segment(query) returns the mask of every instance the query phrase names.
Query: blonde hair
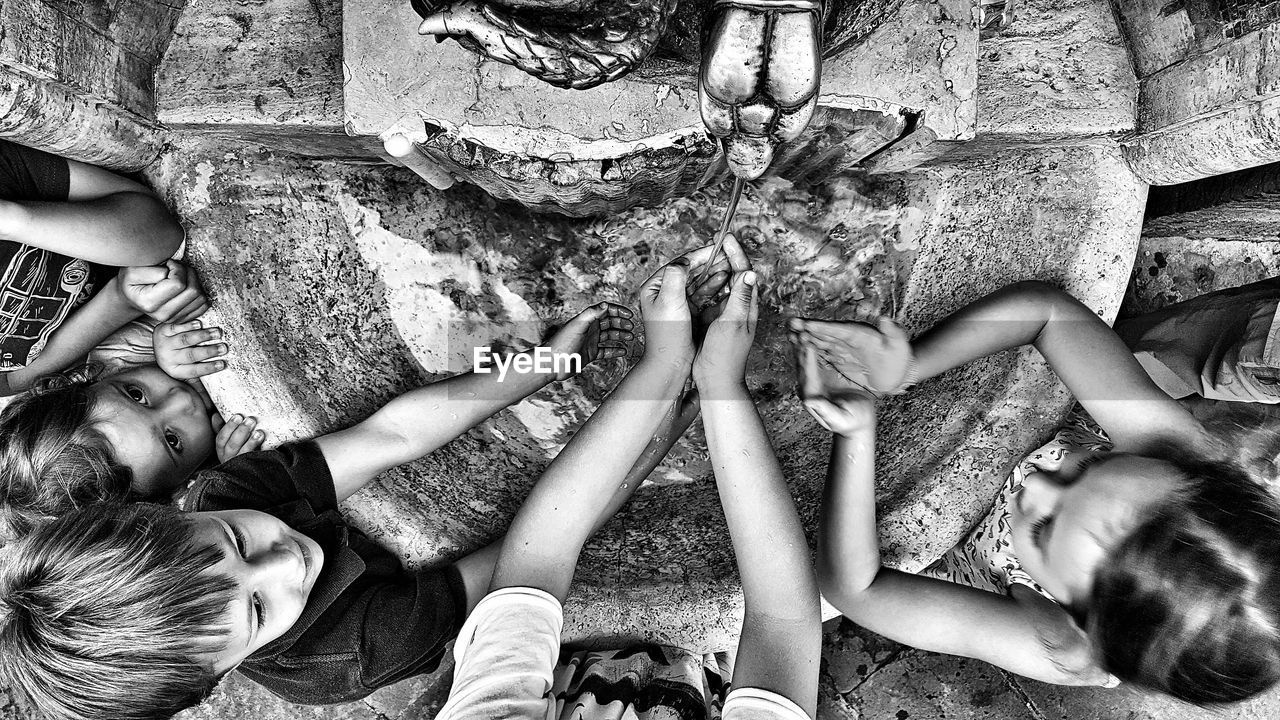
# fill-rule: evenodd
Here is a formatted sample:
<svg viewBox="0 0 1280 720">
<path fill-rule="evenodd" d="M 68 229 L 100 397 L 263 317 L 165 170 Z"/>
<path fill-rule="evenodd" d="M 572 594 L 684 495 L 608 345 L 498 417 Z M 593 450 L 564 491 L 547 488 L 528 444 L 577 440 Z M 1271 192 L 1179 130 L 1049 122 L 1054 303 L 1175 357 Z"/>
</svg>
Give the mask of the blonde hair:
<svg viewBox="0 0 1280 720">
<path fill-rule="evenodd" d="M 0 518 L 8 527 L 5 536 L 18 537 L 31 531 L 35 525 L 73 509 L 102 501 L 130 499 L 131 470 L 114 459 L 109 443 L 94 426 L 91 415 L 93 404 L 89 389 L 102 376 L 95 367 L 87 366 L 44 378 L 31 390 L 15 399 L 0 415 L 0 492 L 4 493 L 0 507 Z"/>
<path fill-rule="evenodd" d="M 0 683 L 14 689 L 33 711 L 58 720 L 158 720 L 199 703 L 211 692 L 219 677 L 194 658 L 223 649 L 226 642 L 223 615 L 232 595 L 233 579 L 209 571 L 223 558 L 219 548 L 192 544 L 191 522 L 174 508 L 142 504 L 103 503 L 78 510 L 44 524 L 9 549 L 0 573 Z"/>
</svg>

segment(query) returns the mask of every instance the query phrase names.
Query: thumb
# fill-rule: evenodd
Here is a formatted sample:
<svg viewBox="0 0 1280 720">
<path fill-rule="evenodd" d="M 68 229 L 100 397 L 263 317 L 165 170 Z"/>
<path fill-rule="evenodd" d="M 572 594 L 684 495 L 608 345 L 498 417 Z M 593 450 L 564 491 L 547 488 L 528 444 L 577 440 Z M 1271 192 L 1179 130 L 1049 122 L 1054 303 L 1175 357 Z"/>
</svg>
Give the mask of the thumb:
<svg viewBox="0 0 1280 720">
<path fill-rule="evenodd" d="M 659 296 L 671 299 L 676 298 L 683 299 L 686 294 L 686 288 L 688 277 L 688 261 L 681 259 L 668 264 L 663 274 Z"/>
<path fill-rule="evenodd" d="M 755 304 L 757 275 L 754 271 L 747 270 L 736 274 L 724 315 L 735 320 L 748 319 Z"/>
</svg>

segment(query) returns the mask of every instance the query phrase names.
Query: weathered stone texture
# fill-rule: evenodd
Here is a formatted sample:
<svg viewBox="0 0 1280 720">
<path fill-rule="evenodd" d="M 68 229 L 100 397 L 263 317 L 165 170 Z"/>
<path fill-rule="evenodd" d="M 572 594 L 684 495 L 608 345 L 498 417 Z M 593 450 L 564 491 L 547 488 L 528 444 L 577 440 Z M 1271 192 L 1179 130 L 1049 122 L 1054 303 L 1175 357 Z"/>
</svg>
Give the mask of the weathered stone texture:
<svg viewBox="0 0 1280 720">
<path fill-rule="evenodd" d="M 342 126 L 342 0 L 191 0 L 175 31 L 174 39 L 158 70 L 158 117 L 167 127 L 263 144 L 273 148 L 312 157 L 379 159 L 378 148 L 348 137 Z"/>
<path fill-rule="evenodd" d="M 980 137 L 1032 136 L 1063 140 L 1075 136 L 1123 133 L 1134 130 L 1137 84 L 1124 44 L 1107 0 L 1031 0 L 1016 3 L 1015 19 L 1009 28 L 980 43 L 978 56 L 977 131 Z"/>
<path fill-rule="evenodd" d="M 155 106 L 153 75 L 183 6 L 183 1 L 165 3 L 158 0 L 99 0 L 71 3 L 42 0 L 0 0 L 0 135 L 76 159 L 123 170 L 136 170 L 150 163 L 159 152 L 160 139 L 153 121 Z"/>
</svg>

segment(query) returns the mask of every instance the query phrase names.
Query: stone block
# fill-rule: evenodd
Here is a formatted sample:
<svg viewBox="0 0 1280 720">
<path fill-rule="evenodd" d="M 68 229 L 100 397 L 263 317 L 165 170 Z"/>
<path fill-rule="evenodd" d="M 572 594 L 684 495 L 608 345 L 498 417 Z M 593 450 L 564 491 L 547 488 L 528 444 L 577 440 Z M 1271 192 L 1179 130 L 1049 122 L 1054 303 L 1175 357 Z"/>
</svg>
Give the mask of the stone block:
<svg viewBox="0 0 1280 720">
<path fill-rule="evenodd" d="M 380 148 L 348 137 L 342 126 L 342 0 L 191 0 L 183 15 L 157 74 L 159 120 L 169 128 L 261 144 L 276 149 L 311 157 L 381 161 Z"/>
<path fill-rule="evenodd" d="M 1123 143 L 1126 157 L 1135 174 L 1150 185 L 1161 185 L 1181 183 L 1280 161 L 1280 94 L 1232 106 L 1138 136 Z"/>
<path fill-rule="evenodd" d="M 977 134 L 990 142 L 1026 142 L 1032 138 L 1051 139 L 1132 132 L 1134 128 L 1137 84 L 1124 41 L 1107 0 L 1030 0 L 1016 3 L 1014 23 L 997 35 L 982 40 L 978 48 Z"/>
<path fill-rule="evenodd" d="M 155 159 L 161 145 L 154 119 L 155 105 L 153 75 L 184 3 L 155 0 L 102 0 L 84 3 L 49 2 L 38 0 L 5 0 L 0 3 L 0 135 L 78 160 L 129 172 L 140 169 Z"/>
<path fill-rule="evenodd" d="M 1153 133 L 1167 127 L 1280 97 L 1280 22 L 1188 59 L 1174 67 L 1167 68 L 1144 79 L 1142 83 L 1138 124 L 1140 133 Z"/>
</svg>

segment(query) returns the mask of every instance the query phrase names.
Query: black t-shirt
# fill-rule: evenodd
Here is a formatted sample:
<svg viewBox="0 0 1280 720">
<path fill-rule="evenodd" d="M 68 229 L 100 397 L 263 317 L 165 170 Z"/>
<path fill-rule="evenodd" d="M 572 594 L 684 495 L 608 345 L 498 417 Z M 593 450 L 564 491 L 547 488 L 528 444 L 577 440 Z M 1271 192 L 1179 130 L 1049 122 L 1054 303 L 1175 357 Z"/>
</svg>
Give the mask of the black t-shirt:
<svg viewBox="0 0 1280 720">
<path fill-rule="evenodd" d="M 115 274 L 115 269 L 15 242 L 0 241 L 0 327 L 0 372 L 23 368 L 36 358 L 54 332 L 71 312 L 82 305 Z M 66 201 L 69 193 L 69 169 L 65 159 L 0 139 L 0 199 L 23 201 Z"/>
<path fill-rule="evenodd" d="M 252 508 L 272 515 L 321 544 L 325 563 L 298 622 L 285 634 L 251 656 L 238 668 L 243 674 L 289 701 L 308 704 L 327 704 L 357 700 L 379 688 L 436 668 L 448 642 L 456 637 L 466 613 L 465 591 L 455 567 L 407 572 L 395 556 L 347 524 L 338 512 L 333 482 L 324 456 L 316 443 L 309 441 L 243 455 L 197 475 L 183 505 L 193 512 Z"/>
</svg>

